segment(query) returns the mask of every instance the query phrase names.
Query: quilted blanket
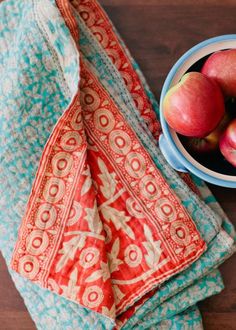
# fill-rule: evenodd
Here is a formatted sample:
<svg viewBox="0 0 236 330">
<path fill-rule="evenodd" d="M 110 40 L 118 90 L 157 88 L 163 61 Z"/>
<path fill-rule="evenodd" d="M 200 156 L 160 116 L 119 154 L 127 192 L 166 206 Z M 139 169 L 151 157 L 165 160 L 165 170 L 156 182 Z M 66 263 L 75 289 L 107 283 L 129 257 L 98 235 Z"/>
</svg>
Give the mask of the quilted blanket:
<svg viewBox="0 0 236 330">
<path fill-rule="evenodd" d="M 13 279 L 38 329 L 202 329 L 200 314 L 195 304 L 199 301 L 222 290 L 223 282 L 217 267 L 234 252 L 234 229 L 224 213 L 204 183 L 200 180 L 187 174 L 181 175 L 169 167 L 159 150 L 158 139 L 161 130 L 158 118 L 158 105 L 140 70 L 104 11 L 95 0 L 68 1 L 64 0 L 5 0 L 0 5 L 0 145 L 0 248 L 6 260 Z"/>
</svg>

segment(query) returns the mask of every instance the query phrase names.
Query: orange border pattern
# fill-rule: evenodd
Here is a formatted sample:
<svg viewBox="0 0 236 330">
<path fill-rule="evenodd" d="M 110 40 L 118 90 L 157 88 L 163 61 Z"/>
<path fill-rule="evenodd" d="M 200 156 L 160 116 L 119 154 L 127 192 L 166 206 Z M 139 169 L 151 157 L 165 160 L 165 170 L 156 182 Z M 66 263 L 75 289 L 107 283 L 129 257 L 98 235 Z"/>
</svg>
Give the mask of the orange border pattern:
<svg viewBox="0 0 236 330">
<path fill-rule="evenodd" d="M 158 140 L 160 132 L 160 125 L 157 119 L 155 112 L 152 108 L 152 105 L 145 92 L 139 77 L 133 68 L 132 64 L 123 49 L 118 38 L 114 32 L 108 17 L 97 2 L 93 0 L 89 1 L 85 0 L 80 1 L 76 0 L 72 0 L 71 2 L 73 6 L 78 12 L 85 23 L 104 49 L 120 73 L 129 91 L 140 114 L 146 123 L 148 128 L 155 138 Z"/>
</svg>

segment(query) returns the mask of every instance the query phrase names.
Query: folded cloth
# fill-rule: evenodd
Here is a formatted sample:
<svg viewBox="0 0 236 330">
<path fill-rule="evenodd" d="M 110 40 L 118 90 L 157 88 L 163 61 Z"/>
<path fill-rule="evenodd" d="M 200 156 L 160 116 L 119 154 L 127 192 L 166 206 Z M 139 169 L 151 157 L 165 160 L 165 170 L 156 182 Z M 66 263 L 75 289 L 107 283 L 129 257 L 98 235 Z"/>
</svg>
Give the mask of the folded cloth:
<svg viewBox="0 0 236 330">
<path fill-rule="evenodd" d="M 166 164 L 156 144 L 160 130 L 157 104 L 136 64 L 133 60 L 101 7 L 94 1 L 69 1 L 36 0 L 24 1 L 4 1 L 0 8 L 0 62 L 2 75 L 0 79 L 1 125 L 1 206 L 0 239 L 1 249 L 9 267 L 11 259 L 11 275 L 39 329 L 74 329 L 151 328 L 169 329 L 177 324 L 186 328 L 202 327 L 199 313 L 194 304 L 205 297 L 220 292 L 223 286 L 220 274 L 215 268 L 234 252 L 234 231 L 231 224 L 203 182 L 194 177 L 185 176 L 184 180 Z M 17 231 L 23 217 L 18 236 Z"/>
</svg>

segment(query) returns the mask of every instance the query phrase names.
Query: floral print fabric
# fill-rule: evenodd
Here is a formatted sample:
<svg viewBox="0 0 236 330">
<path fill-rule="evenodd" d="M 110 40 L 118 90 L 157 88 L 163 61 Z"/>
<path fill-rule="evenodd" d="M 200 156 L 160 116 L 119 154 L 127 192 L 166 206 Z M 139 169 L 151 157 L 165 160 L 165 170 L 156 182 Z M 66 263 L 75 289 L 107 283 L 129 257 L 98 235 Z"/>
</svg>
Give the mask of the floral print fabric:
<svg viewBox="0 0 236 330">
<path fill-rule="evenodd" d="M 157 273 L 148 278 L 142 292 L 138 293 L 139 283 L 134 284 L 130 291 L 124 291 L 123 286 L 117 285 L 115 281 L 120 281 L 124 271 L 123 265 L 129 266 L 131 271 L 127 276 L 132 276 L 132 271 L 145 264 L 151 269 L 158 271 L 155 261 L 159 263 L 167 257 L 170 246 L 179 258 L 180 267 L 185 267 L 184 260 L 191 263 L 194 259 L 193 242 L 197 242 L 196 237 L 205 249 L 198 231 L 207 243 L 215 241 L 221 226 L 222 218 L 201 202 L 200 198 L 192 194 L 188 196 L 188 189 L 176 175 L 162 160 L 151 134 L 154 128 L 158 129 L 158 124 L 150 126 L 147 134 L 147 119 L 143 115 L 139 100 L 135 102 L 135 92 L 124 86 L 117 98 L 112 80 L 109 88 L 92 63 L 96 63 L 86 51 L 86 46 L 81 32 L 81 50 L 83 54 L 79 56 L 72 39 L 67 45 L 68 31 L 54 3 L 49 1 L 45 11 L 41 1 L 33 1 L 21 5 L 30 18 L 28 22 L 34 26 L 41 38 L 38 42 L 45 43 L 50 61 L 43 60 L 42 67 L 50 62 L 54 69 L 55 78 L 61 85 L 58 89 L 54 87 L 54 81 L 49 79 L 44 83 L 50 93 L 50 84 L 61 94 L 62 104 L 57 103 L 58 111 L 46 104 L 38 110 L 45 112 L 35 117 L 39 124 L 52 112 L 52 123 L 56 121 L 62 114 L 43 152 L 42 165 L 37 174 L 34 192 L 38 189 L 38 195 L 31 195 L 28 211 L 20 231 L 20 239 L 16 246 L 13 267 L 23 275 L 49 289 L 92 310 L 100 312 L 104 317 L 95 314 L 71 302 L 65 305 L 66 300 L 40 288 L 37 297 L 54 297 L 50 301 L 57 300 L 57 308 L 71 313 L 61 319 L 57 315 L 56 308 L 49 303 L 48 307 L 40 304 L 53 322 L 62 327 L 67 324 L 65 328 L 96 325 L 95 329 L 113 327 L 113 322 L 105 316 L 112 318 L 120 314 L 117 325 L 122 326 L 128 317 L 123 312 L 139 297 L 144 296 L 144 305 L 134 307 L 135 311 L 128 311 L 130 320 L 135 320 L 136 311 L 142 310 L 146 313 L 151 296 L 145 298 L 144 294 L 160 282 Z M 19 186 L 24 182 L 28 190 L 22 197 L 22 208 L 26 206 L 27 197 L 38 162 L 30 164 L 32 173 L 31 182 L 21 173 L 17 174 L 15 159 L 10 159 L 14 165 L 9 169 L 4 169 L 6 176 L 2 177 L 3 184 L 13 189 L 16 202 L 19 198 Z M 30 292 L 34 290 L 34 285 L 14 274 L 16 281 L 25 297 L 39 327 L 43 326 L 43 322 L 30 301 Z M 3 155 L 3 160 L 16 148 L 21 160 L 26 145 L 34 140 L 35 132 L 28 130 L 27 139 L 22 141 L 23 149 L 17 143 L 18 137 L 12 140 L 5 137 L 10 150 Z M 6 235 L 3 240 L 8 240 L 10 232 L 12 243 L 11 247 L 2 249 L 9 260 L 16 237 L 16 229 L 9 231 L 6 220 L 10 212 L 1 210 L 4 220 L 1 224 Z M 170 315 L 165 314 L 171 323 L 171 317 L 209 294 L 217 293 L 223 286 L 215 284 L 214 289 L 208 292 L 200 290 L 196 301 L 187 300 L 184 308 L 176 303 L 175 311 Z M 47 131 L 42 129 L 38 135 L 42 137 L 40 146 L 33 146 L 27 151 L 31 154 L 34 149 L 38 159 L 53 127 L 48 125 Z M 215 265 L 232 253 L 233 240 L 224 232 L 226 244 L 220 244 L 226 247 L 225 252 L 216 254 Z M 150 228 L 152 222 L 146 223 L 152 213 L 167 226 L 161 231 L 165 239 L 159 238 L 159 230 L 155 231 L 155 226 Z M 191 275 L 186 274 L 186 280 L 183 274 L 180 288 L 185 296 L 191 289 Z M 138 120 L 134 123 L 126 108 L 128 97 Z M 20 3 L 7 1 L 2 10 L 8 11 L 8 6 L 15 8 L 16 13 Z M 31 115 L 23 105 L 27 98 L 25 93 L 19 100 L 27 118 Z M 98 11 L 93 15 L 104 15 L 96 3 L 91 1 L 90 9 Z M 147 220 L 144 215 L 144 206 L 140 207 L 142 201 L 150 203 Z M 101 47 L 100 58 L 106 55 L 106 43 L 99 39 Z M 75 190 L 74 201 L 61 193 Z M 131 196 L 135 191 L 137 196 L 141 190 L 141 195 L 137 206 Z M 94 30 L 90 24 L 90 35 L 100 36 L 98 26 Z M 75 86 L 78 81 L 79 76 L 81 91 L 78 99 Z M 177 268 L 163 264 L 166 273 Z M 53 254 L 51 266 L 47 269 L 48 255 Z M 10 186 L 9 182 L 21 175 L 22 179 Z M 83 14 L 89 3 L 80 2 Z M 194 241 L 188 240 L 192 229 L 196 236 Z M 162 244 L 166 244 L 168 235 L 170 244 L 164 252 Z M 206 263 L 202 262 L 201 266 L 209 280 L 206 268 Z M 170 297 L 176 293 L 173 284 L 170 288 Z M 147 172 L 147 164 L 152 164 L 154 171 Z M 220 283 L 220 276 L 213 276 L 213 282 Z M 142 233 L 145 235 L 140 238 L 141 245 L 134 239 Z M 160 191 L 170 191 L 164 198 L 160 195 Z M 135 190 L 131 182 L 137 182 L 139 189 Z M 52 91 L 49 98 L 55 102 L 56 98 Z M 68 109 L 63 113 L 71 98 L 74 98 Z M 59 212 L 64 218 L 63 222 L 58 222 Z M 81 109 L 83 109 L 83 123 L 85 127 L 81 125 Z M 75 75 L 76 69 L 81 70 L 77 80 Z M 112 71 L 120 73 L 118 64 Z M 167 179 L 168 171 L 172 172 L 174 176 Z M 84 238 L 85 234 L 92 233 L 92 238 Z M 80 23 L 81 31 L 85 26 L 88 22 Z M 41 72 L 38 76 L 38 83 L 42 83 Z M 83 269 L 84 277 L 79 278 L 80 270 Z M 9 205 L 7 196 L 2 205 Z M 26 45 L 35 40 L 24 40 Z M 39 103 L 44 98 L 39 93 Z M 31 58 L 35 56 L 33 45 Z M 190 253 L 184 254 L 191 245 Z M 57 241 L 57 256 L 54 241 Z M 69 61 L 63 61 L 65 54 Z M 24 132 L 25 128 L 21 126 L 19 130 Z M 55 151 L 49 151 L 53 144 Z M 135 77 L 135 82 L 143 79 Z M 80 177 L 72 178 L 80 172 Z M 205 208 L 198 210 L 199 204 Z M 86 145 L 86 158 L 83 152 Z M 177 244 L 175 249 L 171 240 Z M 23 289 L 22 281 L 27 283 Z M 101 144 L 96 143 L 102 137 Z M 68 212 L 67 218 L 62 212 Z M 121 258 L 121 246 L 124 253 Z M 97 46 L 95 38 L 92 43 Z M 14 118 L 17 126 L 19 120 Z M 67 188 L 73 184 L 75 188 Z M 171 204 L 167 199 L 171 196 Z M 13 210 L 17 210 L 17 202 Z M 56 228 L 60 229 L 60 233 L 56 232 Z M 106 203 L 110 199 L 112 204 Z M 202 253 L 201 249 L 194 249 Z"/>
</svg>

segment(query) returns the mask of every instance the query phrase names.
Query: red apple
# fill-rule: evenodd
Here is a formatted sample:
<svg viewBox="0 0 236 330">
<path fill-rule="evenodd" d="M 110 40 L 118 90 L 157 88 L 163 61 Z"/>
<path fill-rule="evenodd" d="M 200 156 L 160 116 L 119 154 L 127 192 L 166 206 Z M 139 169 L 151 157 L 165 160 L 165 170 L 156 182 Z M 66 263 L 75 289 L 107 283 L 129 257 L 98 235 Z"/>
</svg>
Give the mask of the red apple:
<svg viewBox="0 0 236 330">
<path fill-rule="evenodd" d="M 166 120 L 170 127 L 171 127 L 177 132 L 185 136 L 194 137 L 204 137 L 214 130 L 221 120 L 225 112 L 224 99 L 220 88 L 216 82 L 202 74 L 198 72 L 190 72 L 183 76 L 179 83 L 178 83 L 167 92 L 163 102 L 163 113 Z"/>
<path fill-rule="evenodd" d="M 217 150 L 220 136 L 219 132 L 216 130 L 215 130 L 207 136 L 203 138 L 190 138 L 186 143 L 186 144 L 191 151 L 198 153 L 205 153 L 212 152 Z"/>
<path fill-rule="evenodd" d="M 194 152 L 200 153 L 204 153 L 213 152 L 217 150 L 219 146 L 219 142 L 220 138 L 229 122 L 230 122 L 230 118 L 229 114 L 225 113 L 225 114 L 219 125 L 210 134 L 203 138 L 188 138 L 186 142 L 185 143 L 188 148 Z"/>
<path fill-rule="evenodd" d="M 223 134 L 220 140 L 219 147 L 220 145 L 220 150 L 223 155 L 227 161 L 233 165 L 235 168 L 236 166 L 236 119 L 234 119 L 229 125 Z"/>
<path fill-rule="evenodd" d="M 206 61 L 203 66 L 201 72 L 211 78 L 215 79 L 220 86 L 225 96 L 236 96 L 236 49 L 231 49 L 227 50 L 224 50 L 213 53 Z"/>
</svg>

